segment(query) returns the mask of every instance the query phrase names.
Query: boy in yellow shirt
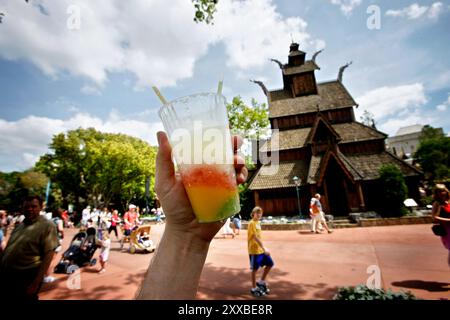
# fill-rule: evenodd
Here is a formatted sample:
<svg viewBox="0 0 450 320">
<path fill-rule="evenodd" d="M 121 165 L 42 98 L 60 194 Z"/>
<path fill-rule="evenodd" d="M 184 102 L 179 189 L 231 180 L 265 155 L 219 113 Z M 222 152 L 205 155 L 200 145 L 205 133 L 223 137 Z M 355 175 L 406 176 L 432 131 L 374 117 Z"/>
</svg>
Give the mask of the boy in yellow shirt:
<svg viewBox="0 0 450 320">
<path fill-rule="evenodd" d="M 259 207 L 255 207 L 252 211 L 251 215 L 252 219 L 248 226 L 248 247 L 250 262 L 252 285 L 251 294 L 255 296 L 262 296 L 270 292 L 266 283 L 265 280 L 274 263 L 270 255 L 270 253 L 264 246 L 262 242 L 260 220 L 264 211 Z M 264 266 L 263 274 L 260 281 L 256 281 L 256 274 L 259 268 Z"/>
</svg>

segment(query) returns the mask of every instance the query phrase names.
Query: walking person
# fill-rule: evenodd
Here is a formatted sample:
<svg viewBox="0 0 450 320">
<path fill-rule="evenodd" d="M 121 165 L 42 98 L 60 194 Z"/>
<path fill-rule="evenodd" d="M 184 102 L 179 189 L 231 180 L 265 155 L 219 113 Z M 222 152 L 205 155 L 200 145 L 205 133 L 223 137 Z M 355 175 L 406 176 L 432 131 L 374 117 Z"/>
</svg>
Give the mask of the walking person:
<svg viewBox="0 0 450 320">
<path fill-rule="evenodd" d="M 62 247 L 62 243 L 64 236 L 64 223 L 62 217 L 62 209 L 59 208 L 52 211 L 52 217 L 51 221 L 55 224 L 58 242 L 58 246 L 55 250 L 55 254 L 61 251 Z M 51 265 L 50 265 L 43 279 L 44 284 L 45 283 L 50 283 L 56 280 L 56 278 L 50 275 L 52 271 Z"/>
<path fill-rule="evenodd" d="M 439 224 L 441 231 L 439 234 L 441 236 L 441 240 L 444 246 L 448 251 L 448 264 L 450 268 L 450 207 L 449 200 L 450 196 L 449 191 L 444 184 L 437 184 L 435 188 L 433 197 L 435 201 L 433 205 L 432 214 L 433 220 Z"/>
<path fill-rule="evenodd" d="M 233 233 L 237 235 L 241 234 L 240 233 L 242 216 L 238 213 L 234 215 L 232 221 L 232 225 Z M 236 231 L 237 229 L 237 233 Z"/>
<path fill-rule="evenodd" d="M 111 218 L 111 222 L 110 226 L 108 230 L 108 235 L 112 232 L 110 231 L 114 231 L 115 235 L 117 240 L 120 241 L 120 239 L 118 236 L 117 226 L 121 221 L 121 220 L 118 214 L 118 210 L 113 210 Z"/>
<path fill-rule="evenodd" d="M 325 215 L 322 209 L 322 205 L 320 201 L 321 197 L 320 193 L 316 193 L 314 197 L 311 199 L 310 206 L 311 228 L 311 232 L 316 233 L 320 233 L 320 231 L 316 228 L 318 228 L 318 224 L 321 223 L 328 233 L 332 233 L 332 230 L 330 230 L 326 222 Z"/>
<path fill-rule="evenodd" d="M 38 196 L 31 196 L 26 198 L 23 203 L 24 219 L 13 231 L 6 247 L 0 263 L 0 295 L 5 295 L 3 299 L 13 299 L 18 301 L 27 300 L 37 300 L 42 281 L 45 274 L 48 269 L 54 255 L 54 251 L 57 247 L 58 243 L 55 224 L 40 215 L 44 201 Z"/>
<path fill-rule="evenodd" d="M 267 277 L 274 264 L 269 251 L 263 244 L 261 233 L 261 225 L 260 221 L 264 212 L 261 207 L 255 207 L 251 213 L 252 220 L 250 222 L 248 226 L 248 248 L 250 263 L 252 287 L 250 291 L 253 296 L 262 296 L 268 294 L 270 291 L 266 282 Z M 264 267 L 264 269 L 260 280 L 256 281 L 256 275 L 259 268 Z"/>
<path fill-rule="evenodd" d="M 136 208 L 137 208 L 134 204 L 130 204 L 129 207 L 129 211 L 126 212 L 123 218 L 124 222 L 124 234 L 121 239 L 121 249 L 123 249 L 124 243 L 126 238 L 129 240 L 132 230 L 140 224 L 138 213 L 136 212 Z"/>
<path fill-rule="evenodd" d="M 109 235 L 109 233 L 105 231 L 102 231 L 101 250 L 99 257 L 99 258 L 101 269 L 97 272 L 101 274 L 105 272 L 106 270 L 106 265 L 109 258 L 109 256 L 111 245 L 111 241 Z"/>
<path fill-rule="evenodd" d="M 83 208 L 82 215 L 82 219 L 81 223 L 83 227 L 87 227 L 89 219 L 91 218 L 91 207 L 88 205 L 84 210 Z"/>
<path fill-rule="evenodd" d="M 234 240 L 235 235 L 231 227 L 230 228 L 231 221 L 228 217 L 225 223 L 222 228 L 222 235 L 225 239 L 227 235 L 231 235 Z"/>
</svg>

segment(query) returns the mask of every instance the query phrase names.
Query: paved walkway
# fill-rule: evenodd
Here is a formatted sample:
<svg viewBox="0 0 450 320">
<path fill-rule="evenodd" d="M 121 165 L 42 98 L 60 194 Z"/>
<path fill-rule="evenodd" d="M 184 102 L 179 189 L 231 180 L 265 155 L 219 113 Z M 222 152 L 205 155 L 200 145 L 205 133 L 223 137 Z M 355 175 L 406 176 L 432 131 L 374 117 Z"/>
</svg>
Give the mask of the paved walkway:
<svg viewBox="0 0 450 320">
<path fill-rule="evenodd" d="M 395 291 L 410 290 L 419 297 L 425 299 L 450 298 L 450 270 L 447 264 L 447 252 L 442 245 L 439 238 L 433 235 L 429 225 L 412 225 L 365 228 L 339 229 L 332 234 L 313 234 L 303 231 L 263 231 L 263 238 L 266 246 L 270 249 L 276 264 L 270 275 L 271 294 L 263 299 L 332 299 L 338 286 L 365 284 L 370 275 L 366 272 L 369 266 L 378 266 L 381 272 L 381 283 L 384 288 L 390 288 Z M 95 271 L 99 266 L 82 268 L 79 290 L 68 289 L 67 275 L 53 275 L 59 279 L 52 284 L 44 284 L 40 299 L 133 299 L 148 266 L 154 254 L 131 254 L 120 251 L 118 243 L 112 235 L 112 249 L 106 273 L 100 275 Z M 254 299 L 249 295 L 250 281 L 249 265 L 246 246 L 246 230 L 234 239 L 217 237 L 212 242 L 200 283 L 197 299 Z M 158 243 L 165 225 L 154 225 L 151 232 L 152 240 Z M 65 249 L 76 230 L 66 230 Z M 69 284 L 76 284 L 72 278 Z"/>
</svg>

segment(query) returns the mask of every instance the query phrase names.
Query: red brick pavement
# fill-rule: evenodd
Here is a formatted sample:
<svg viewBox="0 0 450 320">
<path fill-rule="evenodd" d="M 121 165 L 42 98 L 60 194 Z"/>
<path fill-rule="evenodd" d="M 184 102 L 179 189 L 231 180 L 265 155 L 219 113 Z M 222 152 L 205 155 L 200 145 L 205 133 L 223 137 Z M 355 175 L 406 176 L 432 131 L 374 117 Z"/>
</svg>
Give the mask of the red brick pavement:
<svg viewBox="0 0 450 320">
<path fill-rule="evenodd" d="M 396 291 L 409 290 L 421 298 L 426 299 L 450 298 L 450 272 L 447 262 L 447 251 L 442 245 L 439 238 L 433 235 L 429 225 L 411 225 L 404 226 L 340 229 L 331 234 L 313 234 L 302 231 L 263 231 L 263 240 L 272 253 L 275 265 L 268 279 L 272 289 L 271 294 L 263 299 L 331 299 L 339 286 L 365 284 L 369 276 L 366 269 L 372 265 L 379 266 L 381 273 L 382 286 Z M 99 266 L 83 268 L 80 275 L 80 290 L 68 289 L 68 275 L 54 275 L 58 279 L 53 283 L 45 284 L 40 295 L 40 299 L 132 299 L 154 254 L 132 254 L 120 251 L 114 236 L 107 273 L 99 274 L 95 271 Z M 246 244 L 246 230 L 234 239 L 217 237 L 212 242 L 200 282 L 197 299 L 254 299 L 249 295 L 250 275 Z M 158 243 L 165 225 L 154 225 L 151 234 L 152 240 Z M 66 230 L 65 249 L 76 230 Z M 73 288 L 74 278 L 70 282 Z"/>
</svg>

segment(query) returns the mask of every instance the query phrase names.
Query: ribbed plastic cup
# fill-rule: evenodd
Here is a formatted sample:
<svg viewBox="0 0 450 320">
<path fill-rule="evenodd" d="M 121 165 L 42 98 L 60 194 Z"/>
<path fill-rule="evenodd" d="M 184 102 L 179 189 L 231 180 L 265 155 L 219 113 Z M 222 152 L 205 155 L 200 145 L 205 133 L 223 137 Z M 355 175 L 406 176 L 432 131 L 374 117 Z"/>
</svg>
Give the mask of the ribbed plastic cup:
<svg viewBox="0 0 450 320">
<path fill-rule="evenodd" d="M 172 146 L 173 154 L 185 188 L 194 212 L 198 221 L 203 223 L 214 222 L 224 220 L 240 211 L 239 197 L 235 171 L 233 163 L 234 157 L 225 97 L 219 94 L 211 93 L 200 93 L 177 99 L 166 104 L 158 111 Z"/>
</svg>

